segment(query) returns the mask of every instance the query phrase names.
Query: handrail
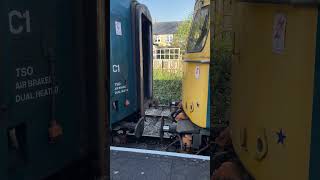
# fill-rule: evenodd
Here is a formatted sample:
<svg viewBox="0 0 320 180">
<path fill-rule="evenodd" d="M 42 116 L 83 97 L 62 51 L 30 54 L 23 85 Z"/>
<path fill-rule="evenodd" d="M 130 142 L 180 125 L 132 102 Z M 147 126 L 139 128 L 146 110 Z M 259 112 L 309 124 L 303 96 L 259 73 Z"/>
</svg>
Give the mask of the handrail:
<svg viewBox="0 0 320 180">
<path fill-rule="evenodd" d="M 210 64 L 210 60 L 196 60 L 186 59 L 182 61 L 184 62 L 197 63 L 206 64 Z"/>
</svg>

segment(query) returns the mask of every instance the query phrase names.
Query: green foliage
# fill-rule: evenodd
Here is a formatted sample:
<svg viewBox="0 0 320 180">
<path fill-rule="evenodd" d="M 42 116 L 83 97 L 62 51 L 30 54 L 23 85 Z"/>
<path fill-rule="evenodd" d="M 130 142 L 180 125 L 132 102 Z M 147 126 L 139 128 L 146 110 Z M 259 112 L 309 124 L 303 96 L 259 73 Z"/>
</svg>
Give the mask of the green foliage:
<svg viewBox="0 0 320 180">
<path fill-rule="evenodd" d="M 230 33 L 222 31 L 221 27 L 222 21 L 217 14 L 216 19 L 215 26 L 215 39 L 211 41 L 212 46 L 211 47 L 211 56 L 212 60 L 211 67 L 211 87 L 213 90 L 213 94 L 211 97 L 211 102 L 213 105 L 213 112 L 214 118 L 213 123 L 222 122 L 222 123 L 230 121 L 229 117 L 230 117 L 231 93 L 231 72 L 232 50 L 231 46 L 232 44 L 232 39 Z"/>
<path fill-rule="evenodd" d="M 178 27 L 176 34 L 174 34 L 174 40 L 172 45 L 174 46 L 172 47 L 178 47 L 183 51 L 185 51 L 187 46 L 187 42 L 191 26 L 192 22 L 192 17 L 190 14 Z"/>
<path fill-rule="evenodd" d="M 230 106 L 231 98 L 231 64 L 232 52 L 227 49 L 218 49 L 220 50 L 215 52 L 213 56 L 214 61 L 213 61 L 211 69 L 211 81 L 212 81 L 211 85 L 213 85 L 213 96 L 210 97 L 213 99 L 211 99 L 214 106 L 214 120 L 216 121 L 220 121 L 224 122 L 229 121 L 228 116 Z"/>
<path fill-rule="evenodd" d="M 163 70 L 155 69 L 153 71 L 153 79 L 156 80 L 181 80 L 182 78 L 182 71 L 174 71 L 176 72 L 172 71 L 173 72 Z"/>
<path fill-rule="evenodd" d="M 176 101 L 181 100 L 182 80 L 182 72 L 173 72 L 161 70 L 154 70 L 153 73 L 153 90 L 154 99 L 158 100 L 160 104 L 167 104 L 173 101 Z"/>
</svg>

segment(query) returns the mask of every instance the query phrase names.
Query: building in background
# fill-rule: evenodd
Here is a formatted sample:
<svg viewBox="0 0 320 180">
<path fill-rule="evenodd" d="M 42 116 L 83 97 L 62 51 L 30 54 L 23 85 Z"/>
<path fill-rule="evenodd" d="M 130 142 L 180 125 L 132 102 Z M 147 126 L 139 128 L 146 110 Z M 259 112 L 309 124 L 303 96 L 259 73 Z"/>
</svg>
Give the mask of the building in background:
<svg viewBox="0 0 320 180">
<path fill-rule="evenodd" d="M 156 69 L 166 70 L 173 71 L 180 71 L 182 67 L 181 58 L 181 54 L 180 47 L 175 47 L 173 46 L 174 38 L 179 26 L 183 21 L 175 21 L 171 22 L 162 22 L 154 23 L 153 26 L 153 44 L 154 42 L 153 51 L 153 57 L 154 59 L 153 64 L 153 68 Z"/>
<path fill-rule="evenodd" d="M 157 22 L 153 24 L 153 38 L 154 44 L 155 44 L 159 47 L 171 47 L 174 39 L 174 35 L 177 31 L 179 26 L 182 22 L 183 21 L 174 21 L 170 22 Z"/>
</svg>

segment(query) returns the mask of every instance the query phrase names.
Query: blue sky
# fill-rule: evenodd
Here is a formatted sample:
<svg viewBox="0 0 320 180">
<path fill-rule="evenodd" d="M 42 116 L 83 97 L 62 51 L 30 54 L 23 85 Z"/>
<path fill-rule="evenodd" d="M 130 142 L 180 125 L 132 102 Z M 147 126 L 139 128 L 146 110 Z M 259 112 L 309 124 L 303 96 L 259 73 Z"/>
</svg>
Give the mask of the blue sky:
<svg viewBox="0 0 320 180">
<path fill-rule="evenodd" d="M 153 21 L 159 22 L 170 21 L 178 21 L 185 20 L 188 16 L 190 14 L 193 12 L 193 8 L 195 1 L 196 0 L 137 0 L 140 2 L 144 4 L 148 7 L 150 12 L 153 19 Z"/>
</svg>

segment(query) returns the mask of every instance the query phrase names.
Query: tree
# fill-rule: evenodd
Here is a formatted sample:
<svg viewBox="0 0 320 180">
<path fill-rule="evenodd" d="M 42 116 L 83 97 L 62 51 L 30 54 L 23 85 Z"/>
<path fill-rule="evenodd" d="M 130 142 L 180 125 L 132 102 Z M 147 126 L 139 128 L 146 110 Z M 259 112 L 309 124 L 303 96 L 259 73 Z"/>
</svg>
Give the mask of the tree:
<svg viewBox="0 0 320 180">
<path fill-rule="evenodd" d="M 177 31 L 174 35 L 173 45 L 174 47 L 178 47 L 183 51 L 185 51 L 187 46 L 187 42 L 191 26 L 192 22 L 192 17 L 190 14 L 178 27 Z"/>
</svg>

